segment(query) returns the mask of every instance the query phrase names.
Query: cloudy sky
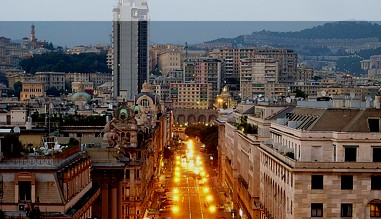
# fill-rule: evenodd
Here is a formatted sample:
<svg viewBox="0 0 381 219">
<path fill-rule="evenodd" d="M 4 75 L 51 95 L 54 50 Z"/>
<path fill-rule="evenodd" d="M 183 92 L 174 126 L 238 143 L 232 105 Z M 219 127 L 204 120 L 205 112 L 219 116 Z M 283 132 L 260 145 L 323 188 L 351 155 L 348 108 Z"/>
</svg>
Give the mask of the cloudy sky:
<svg viewBox="0 0 381 219">
<path fill-rule="evenodd" d="M 381 0 L 274 0 L 163 0 L 148 0 L 152 21 L 325 21 L 356 20 L 381 21 L 381 15 L 380 11 L 381 5 Z M 112 17 L 111 12 L 113 7 L 117 5 L 117 0 L 1 0 L 0 15 L 0 21 L 109 21 Z"/>
</svg>

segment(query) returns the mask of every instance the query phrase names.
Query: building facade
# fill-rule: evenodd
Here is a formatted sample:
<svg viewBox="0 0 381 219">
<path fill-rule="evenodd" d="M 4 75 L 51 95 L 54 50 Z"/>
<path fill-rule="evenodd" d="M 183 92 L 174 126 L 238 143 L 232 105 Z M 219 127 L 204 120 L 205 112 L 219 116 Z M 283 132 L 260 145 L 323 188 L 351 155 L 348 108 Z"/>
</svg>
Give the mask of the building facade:
<svg viewBox="0 0 381 219">
<path fill-rule="evenodd" d="M 63 72 L 36 72 L 35 76 L 36 80 L 42 82 L 44 85 L 44 91 L 48 90 L 49 88 L 54 87 L 58 90 L 64 90 L 65 88 L 65 78 L 66 74 Z"/>
<path fill-rule="evenodd" d="M 130 106 L 123 102 L 121 106 L 115 109 L 112 120 L 105 126 L 103 138 L 103 142 L 100 148 L 88 148 L 87 151 L 92 159 L 92 163 L 94 167 L 92 171 L 94 181 L 99 183 L 101 187 L 101 191 L 100 198 L 96 200 L 93 206 L 93 213 L 97 218 L 122 219 L 140 219 L 145 217 L 155 186 L 156 180 L 159 176 L 162 153 L 164 145 L 169 140 L 169 124 L 158 102 L 158 97 L 152 94 L 152 89 L 149 85 L 145 83 L 141 92 L 136 97 L 135 105 Z"/>
<path fill-rule="evenodd" d="M 272 58 L 278 61 L 279 65 L 279 75 L 278 77 L 279 83 L 293 84 L 295 80 L 295 75 L 297 67 L 297 55 L 295 51 L 290 49 L 274 48 L 265 48 L 263 49 L 258 49 L 257 51 L 257 55 L 261 55 L 264 56 L 268 58 Z"/>
<path fill-rule="evenodd" d="M 22 90 L 20 93 L 20 101 L 23 102 L 33 99 L 37 99 L 45 96 L 44 85 L 43 83 L 35 80 L 30 80 L 28 81 L 24 81 L 22 84 Z"/>
<path fill-rule="evenodd" d="M 51 219 L 58 218 L 77 218 L 79 219 L 92 218 L 91 206 L 95 199 L 99 196 L 100 192 L 99 186 L 92 183 L 90 172 L 91 162 L 89 157 L 81 152 L 78 145 L 60 152 L 52 152 L 56 156 L 48 156 L 38 153 L 32 153 L 26 158 L 9 158 L 0 162 L 1 178 L 1 183 L 3 187 L 2 205 L 2 209 L 7 217 L 22 218 L 30 217 Z"/>
<path fill-rule="evenodd" d="M 213 99 L 211 98 L 212 88 L 211 84 L 207 83 L 170 83 L 170 97 L 172 101 L 172 109 L 178 108 L 195 109 L 210 109 L 213 105 Z"/>
<path fill-rule="evenodd" d="M 241 218 L 310 218 L 314 217 L 329 218 L 375 218 L 380 217 L 380 186 L 381 173 L 379 169 L 380 163 L 381 142 L 380 137 L 380 109 L 330 108 L 326 109 L 322 108 L 291 107 L 277 108 L 256 105 L 253 110 L 249 110 L 247 122 L 258 127 L 258 134 L 249 134 L 237 129 L 234 124 L 245 114 L 239 111 L 230 115 L 220 115 L 218 120 L 220 124 L 219 155 L 220 179 L 226 189 L 228 195 L 226 202 L 231 204 L 232 211 Z"/>
<path fill-rule="evenodd" d="M 265 95 L 264 88 L 263 91 L 257 91 L 258 87 L 264 87 L 268 84 L 278 84 L 279 66 L 278 61 L 274 60 L 276 59 L 261 57 L 256 57 L 254 58 L 241 59 L 240 66 L 240 91 L 242 100 L 251 99 L 255 98 L 259 95 Z M 265 97 L 270 97 L 269 95 Z"/>
<path fill-rule="evenodd" d="M 221 91 L 222 90 L 221 83 L 221 75 L 222 77 L 221 68 L 221 61 L 218 59 L 203 58 L 201 59 L 192 59 L 184 61 L 184 82 L 202 83 L 206 83 L 210 84 L 212 89 L 211 94 L 211 98 L 214 100 Z"/>
</svg>

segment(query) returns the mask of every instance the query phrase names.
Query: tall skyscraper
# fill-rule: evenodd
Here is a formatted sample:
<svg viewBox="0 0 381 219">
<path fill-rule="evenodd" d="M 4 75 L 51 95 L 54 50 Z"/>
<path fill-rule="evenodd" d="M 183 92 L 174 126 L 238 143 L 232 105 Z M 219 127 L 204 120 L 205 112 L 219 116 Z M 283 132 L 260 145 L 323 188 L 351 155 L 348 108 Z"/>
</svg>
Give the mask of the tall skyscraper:
<svg viewBox="0 0 381 219">
<path fill-rule="evenodd" d="M 112 36 L 113 56 L 113 97 L 118 98 L 122 98 L 128 101 L 133 101 L 136 94 L 138 94 L 142 87 L 142 84 L 147 80 L 148 72 L 148 60 L 149 12 L 147 0 L 119 0 L 118 7 L 114 8 L 113 13 L 113 32 Z"/>
</svg>

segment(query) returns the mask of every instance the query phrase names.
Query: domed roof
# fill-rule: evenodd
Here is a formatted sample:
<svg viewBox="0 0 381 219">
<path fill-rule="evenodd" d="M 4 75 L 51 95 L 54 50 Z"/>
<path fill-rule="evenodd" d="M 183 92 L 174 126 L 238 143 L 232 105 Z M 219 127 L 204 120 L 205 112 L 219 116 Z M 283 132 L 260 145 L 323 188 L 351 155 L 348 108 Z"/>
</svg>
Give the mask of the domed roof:
<svg viewBox="0 0 381 219">
<path fill-rule="evenodd" d="M 145 96 L 149 97 L 153 102 L 159 103 L 160 101 L 160 99 L 158 95 L 151 93 L 138 93 L 140 94 L 136 95 L 135 100 L 136 102 L 140 97 Z"/>
<path fill-rule="evenodd" d="M 227 86 L 225 86 L 222 91 L 220 95 L 222 97 L 228 98 L 232 97 L 231 94 L 230 94 Z"/>
<path fill-rule="evenodd" d="M 72 101 L 74 102 L 80 100 L 85 100 L 86 102 L 90 102 L 91 100 L 91 95 L 85 92 L 76 92 L 78 93 L 74 93 L 72 96 Z"/>
<path fill-rule="evenodd" d="M 139 113 L 141 113 L 141 110 L 139 106 L 137 105 L 135 105 L 134 104 L 133 109 L 136 113 L 136 111 Z"/>
</svg>

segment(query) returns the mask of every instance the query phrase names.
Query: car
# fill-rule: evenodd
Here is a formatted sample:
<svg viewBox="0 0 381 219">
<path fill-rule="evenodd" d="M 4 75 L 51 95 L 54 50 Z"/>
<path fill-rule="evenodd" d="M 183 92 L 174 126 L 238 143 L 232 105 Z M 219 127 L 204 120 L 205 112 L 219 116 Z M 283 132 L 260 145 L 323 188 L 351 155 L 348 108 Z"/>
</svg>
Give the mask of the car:
<svg viewBox="0 0 381 219">
<path fill-rule="evenodd" d="M 167 200 L 163 200 L 161 203 L 161 205 L 173 205 L 174 204 L 172 200 L 166 199 Z"/>
<path fill-rule="evenodd" d="M 163 206 L 163 207 L 159 209 L 159 212 L 170 212 L 173 206 L 174 205 L 165 205 L 167 206 Z"/>
</svg>

